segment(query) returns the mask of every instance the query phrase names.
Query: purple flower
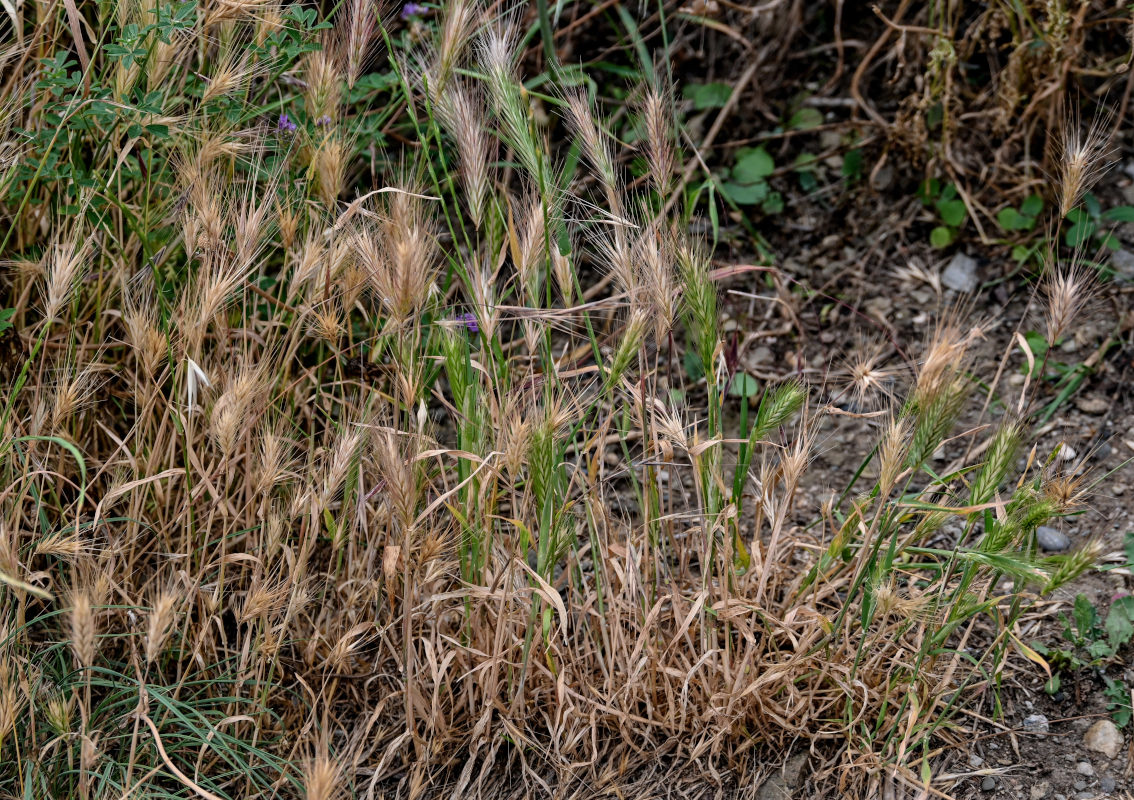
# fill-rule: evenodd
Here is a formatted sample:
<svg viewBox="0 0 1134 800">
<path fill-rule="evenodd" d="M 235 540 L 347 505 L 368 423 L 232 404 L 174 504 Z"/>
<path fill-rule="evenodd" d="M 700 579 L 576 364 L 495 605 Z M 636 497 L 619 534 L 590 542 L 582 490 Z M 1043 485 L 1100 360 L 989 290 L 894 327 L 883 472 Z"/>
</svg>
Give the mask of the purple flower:
<svg viewBox="0 0 1134 800">
<path fill-rule="evenodd" d="M 289 117 L 285 112 L 279 116 L 277 124 L 277 131 L 288 134 L 293 133 L 297 130 L 297 125 L 289 119 Z"/>
<path fill-rule="evenodd" d="M 332 123 L 332 118 L 328 115 L 323 115 L 316 120 L 316 125 L 320 127 L 329 127 Z"/>
<path fill-rule="evenodd" d="M 404 5 L 400 15 L 403 20 L 407 20 L 413 17 L 423 14 L 428 10 L 426 6 L 422 4 L 411 2 Z"/>
<path fill-rule="evenodd" d="M 474 314 L 466 312 L 457 316 L 456 320 L 464 324 L 470 332 L 475 334 L 479 332 L 479 328 L 476 316 Z"/>
</svg>

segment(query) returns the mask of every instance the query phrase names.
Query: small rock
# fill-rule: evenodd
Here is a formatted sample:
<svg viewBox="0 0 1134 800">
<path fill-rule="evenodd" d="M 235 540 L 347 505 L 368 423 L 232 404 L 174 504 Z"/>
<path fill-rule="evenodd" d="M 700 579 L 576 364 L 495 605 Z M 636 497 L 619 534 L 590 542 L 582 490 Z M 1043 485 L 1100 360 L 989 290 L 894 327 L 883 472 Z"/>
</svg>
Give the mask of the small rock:
<svg viewBox="0 0 1134 800">
<path fill-rule="evenodd" d="M 1040 526 L 1036 532 L 1037 541 L 1042 549 L 1051 552 L 1061 552 L 1067 550 L 1070 546 L 1070 540 L 1066 535 L 1054 528 L 1047 526 Z"/>
<path fill-rule="evenodd" d="M 1087 414 L 1094 415 L 1103 415 L 1110 407 L 1110 402 L 1105 398 L 1097 396 L 1082 396 L 1076 398 L 1075 403 L 1076 407 L 1081 411 Z"/>
<path fill-rule="evenodd" d="M 1043 714 L 1032 714 L 1024 718 L 1022 722 L 1022 726 L 1024 730 L 1032 733 L 1048 733 L 1050 728 L 1049 719 Z"/>
<path fill-rule="evenodd" d="M 984 778 L 981 784 L 981 789 L 986 792 L 992 792 L 996 787 L 996 782 L 994 778 L 990 776 Z"/>
<path fill-rule="evenodd" d="M 1104 754 L 1109 759 L 1115 758 L 1121 750 L 1123 743 L 1123 736 L 1117 727 L 1112 721 L 1104 719 L 1098 721 L 1091 726 L 1084 737 L 1084 745 L 1090 750 Z"/>
<path fill-rule="evenodd" d="M 781 770 L 770 776 L 759 788 L 756 796 L 757 800 L 790 800 L 795 794 L 794 790 L 798 789 L 803 783 L 806 776 L 805 772 L 809 757 L 807 751 L 797 754 L 788 760 Z"/>
<path fill-rule="evenodd" d="M 1074 781 L 1073 788 L 1077 791 L 1082 791 L 1086 789 L 1088 785 L 1086 781 L 1080 778 Z"/>
<path fill-rule="evenodd" d="M 750 358 L 751 362 L 758 364 L 770 363 L 773 359 L 773 354 L 769 347 L 761 346 L 752 351 Z"/>
<path fill-rule="evenodd" d="M 1093 800 L 1095 796 L 1092 792 L 1088 791 L 1080 791 L 1075 796 L 1076 800 Z"/>
<path fill-rule="evenodd" d="M 796 754 L 787 761 L 782 770 L 782 774 L 788 787 L 793 788 L 798 788 L 802 786 L 806 777 L 806 770 L 809 758 L 809 754 L 806 750 Z"/>
<path fill-rule="evenodd" d="M 791 800 L 792 796 L 791 790 L 787 788 L 786 783 L 780 775 L 776 774 L 770 777 L 763 783 L 757 791 L 756 800 Z"/>
<path fill-rule="evenodd" d="M 1058 458 L 1063 461 L 1073 461 L 1078 457 L 1078 453 L 1074 448 L 1064 442 L 1060 448 Z"/>
<path fill-rule="evenodd" d="M 892 182 L 894 174 L 893 168 L 888 164 L 882 167 L 872 174 L 871 179 L 872 186 L 875 190 L 880 192 L 886 189 Z"/>
<path fill-rule="evenodd" d="M 977 274 L 977 262 L 969 256 L 958 251 L 949 263 L 942 275 L 942 282 L 944 286 L 957 292 L 970 293 L 975 292 L 979 285 Z"/>
<path fill-rule="evenodd" d="M 980 767 L 983 763 L 984 759 L 975 754 L 971 754 L 968 759 L 968 762 L 971 767 L 975 769 Z"/>
<path fill-rule="evenodd" d="M 1103 776 L 1100 780 L 1100 788 L 1103 793 L 1109 794 L 1115 791 L 1116 785 L 1116 780 L 1110 776 Z"/>
<path fill-rule="evenodd" d="M 1090 777 L 1094 776 L 1095 772 L 1091 764 L 1086 761 L 1080 761 L 1077 765 L 1076 770 L 1078 774 Z"/>
<path fill-rule="evenodd" d="M 1115 278 L 1120 282 L 1128 282 L 1134 279 L 1134 253 L 1125 249 L 1121 249 L 1111 254 L 1108 264 L 1115 270 Z"/>
<path fill-rule="evenodd" d="M 1029 793 L 1030 800 L 1043 800 L 1049 795 L 1051 788 L 1050 783 L 1046 781 L 1042 781 L 1031 786 Z"/>
</svg>

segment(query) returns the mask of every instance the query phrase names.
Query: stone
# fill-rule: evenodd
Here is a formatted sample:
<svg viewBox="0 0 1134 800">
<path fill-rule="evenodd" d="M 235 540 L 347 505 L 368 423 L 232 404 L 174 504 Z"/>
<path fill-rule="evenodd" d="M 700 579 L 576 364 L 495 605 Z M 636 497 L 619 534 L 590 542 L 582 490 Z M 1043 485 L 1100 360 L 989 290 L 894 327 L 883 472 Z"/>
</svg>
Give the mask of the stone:
<svg viewBox="0 0 1134 800">
<path fill-rule="evenodd" d="M 1085 790 L 1087 787 L 1087 781 L 1081 779 L 1074 780 L 1073 787 L 1077 792 Z"/>
<path fill-rule="evenodd" d="M 1076 407 L 1084 413 L 1097 416 L 1104 414 L 1110 409 L 1111 403 L 1107 398 L 1097 396 L 1081 396 L 1076 398 L 1075 403 Z"/>
<path fill-rule="evenodd" d="M 797 790 L 802 786 L 806 778 L 806 769 L 808 762 L 808 753 L 805 751 L 797 754 L 789 759 L 780 770 L 773 774 L 760 786 L 756 796 L 757 800 L 790 800 L 797 794 Z"/>
<path fill-rule="evenodd" d="M 1094 770 L 1091 764 L 1086 761 L 1081 761 L 1077 763 L 1076 771 L 1078 774 L 1090 777 L 1094 776 Z"/>
<path fill-rule="evenodd" d="M 978 755 L 974 754 L 970 754 L 968 760 L 969 766 L 975 769 L 978 768 L 982 765 L 984 760 Z"/>
<path fill-rule="evenodd" d="M 1121 249 L 1111 254 L 1109 261 L 1109 266 L 1115 271 L 1115 279 L 1121 283 L 1129 282 L 1134 279 L 1134 253 L 1125 249 Z"/>
<path fill-rule="evenodd" d="M 1022 726 L 1025 731 L 1032 733 L 1048 733 L 1050 729 L 1050 724 L 1048 719 L 1044 714 L 1032 714 L 1024 718 L 1022 722 Z"/>
<path fill-rule="evenodd" d="M 1100 789 L 1104 794 L 1109 794 L 1115 791 L 1116 787 L 1116 780 L 1110 776 L 1103 776 L 1100 780 Z"/>
<path fill-rule="evenodd" d="M 1123 736 L 1117 727 L 1112 721 L 1105 719 L 1096 722 L 1090 727 L 1084 737 L 1084 745 L 1090 750 L 1104 754 L 1108 759 L 1114 759 L 1119 753 L 1123 744 Z"/>
<path fill-rule="evenodd" d="M 1036 532 L 1037 541 L 1042 549 L 1051 552 L 1063 552 L 1070 548 L 1070 539 L 1066 535 L 1054 528 L 1047 526 L 1040 526 Z"/>
<path fill-rule="evenodd" d="M 984 778 L 981 784 L 981 789 L 986 792 L 992 792 L 996 787 L 996 782 L 994 778 L 990 776 Z"/>
<path fill-rule="evenodd" d="M 793 788 L 798 788 L 802 786 L 806 777 L 806 769 L 808 765 L 809 756 L 808 752 L 804 751 L 796 754 L 788 759 L 782 770 L 782 774 L 788 787 Z"/>
<path fill-rule="evenodd" d="M 957 252 L 950 261 L 942 275 L 942 282 L 945 287 L 961 293 L 971 293 L 976 291 L 979 286 L 979 282 L 977 274 L 978 265 L 975 259 L 961 252 Z"/>
<path fill-rule="evenodd" d="M 1042 781 L 1035 784 L 1033 784 L 1029 791 L 1029 796 L 1030 800 L 1043 800 L 1050 794 L 1051 788 L 1049 781 Z"/>
</svg>

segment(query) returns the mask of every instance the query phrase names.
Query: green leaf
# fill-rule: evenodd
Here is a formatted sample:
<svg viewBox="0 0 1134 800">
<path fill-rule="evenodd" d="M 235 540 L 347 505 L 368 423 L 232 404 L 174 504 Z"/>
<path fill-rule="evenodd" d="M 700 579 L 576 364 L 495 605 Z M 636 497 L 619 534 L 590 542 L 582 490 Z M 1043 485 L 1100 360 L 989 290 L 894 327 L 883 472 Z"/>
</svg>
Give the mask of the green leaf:
<svg viewBox="0 0 1134 800">
<path fill-rule="evenodd" d="M 1073 609 L 1073 617 L 1077 634 L 1080 639 L 1088 639 L 1097 622 L 1097 612 L 1087 596 L 1081 593 L 1075 597 Z"/>
<path fill-rule="evenodd" d="M 808 130 L 822 125 L 824 120 L 821 112 L 814 108 L 806 107 L 798 110 L 791 118 L 788 123 L 788 128 L 796 130 Z"/>
<path fill-rule="evenodd" d="M 15 313 L 16 309 L 14 308 L 8 308 L 0 310 L 0 333 L 2 333 L 13 326 L 11 320 Z"/>
<path fill-rule="evenodd" d="M 729 389 L 729 395 L 736 397 L 752 398 L 759 393 L 760 389 L 759 383 L 757 379 L 745 373 L 738 373 L 734 376 Z"/>
<path fill-rule="evenodd" d="M 849 151 L 844 155 L 841 170 L 843 177 L 849 180 L 856 180 L 861 177 L 863 166 L 863 157 L 861 149 L 855 149 Z"/>
<path fill-rule="evenodd" d="M 683 358 L 683 365 L 687 374 L 691 381 L 699 381 L 705 374 L 704 365 L 699 355 L 692 349 L 687 349 Z"/>
<path fill-rule="evenodd" d="M 1116 648 L 1129 642 L 1134 636 L 1134 596 L 1127 596 L 1114 601 L 1111 606 L 1104 626 L 1111 646 Z"/>
<path fill-rule="evenodd" d="M 1029 221 L 1015 209 L 1007 206 L 997 213 L 997 221 L 1000 227 L 1006 231 L 1013 231 L 1025 229 Z"/>
<path fill-rule="evenodd" d="M 686 98 L 692 100 L 696 110 L 702 110 L 723 107 L 731 97 L 732 87 L 728 84 L 716 82 L 707 84 L 685 86 L 684 94 Z"/>
<path fill-rule="evenodd" d="M 738 205 L 753 205 L 763 201 L 768 197 L 769 187 L 765 182 L 743 184 L 726 181 L 720 187 L 725 195 Z"/>
<path fill-rule="evenodd" d="M 1043 208 L 1043 200 L 1040 195 L 1034 194 L 1026 198 L 1020 207 L 1019 211 L 1022 216 L 1035 218 L 1040 214 Z"/>
<path fill-rule="evenodd" d="M 1134 567 L 1134 531 L 1126 533 L 1124 541 L 1124 550 L 1127 561 L 1126 567 Z"/>
<path fill-rule="evenodd" d="M 1066 219 L 1074 224 L 1085 222 L 1089 220 L 1090 216 L 1085 209 L 1081 207 L 1077 207 L 1068 212 Z"/>
<path fill-rule="evenodd" d="M 919 187 L 917 193 L 918 198 L 924 205 L 928 205 L 934 201 L 940 194 L 941 188 L 939 180 L 935 178 L 931 178 L 922 182 Z"/>
<path fill-rule="evenodd" d="M 954 231 L 949 228 L 942 226 L 938 226 L 933 229 L 930 234 L 930 243 L 934 248 L 941 249 L 950 245 L 953 241 L 955 235 Z"/>
<path fill-rule="evenodd" d="M 936 206 L 939 214 L 946 225 L 955 228 L 959 228 L 963 223 L 967 215 L 967 210 L 962 200 L 946 200 L 944 199 L 937 202 Z"/>
<path fill-rule="evenodd" d="M 1076 223 L 1065 233 L 1065 241 L 1068 247 L 1077 248 L 1082 246 L 1087 243 L 1094 234 L 1097 228 L 1094 223 L 1088 218 Z"/>
<path fill-rule="evenodd" d="M 1127 223 L 1134 222 L 1134 207 L 1130 206 L 1117 206 L 1102 213 L 1101 218 L 1107 221 L 1114 222 Z"/>
<path fill-rule="evenodd" d="M 742 151 L 732 171 L 732 179 L 740 183 L 753 183 L 766 177 L 774 171 L 775 167 L 773 159 L 762 146 L 744 151 Z"/>
<path fill-rule="evenodd" d="M 766 214 L 780 214 L 784 209 L 784 203 L 782 195 L 778 192 L 772 192 L 762 204 L 760 209 Z"/>
</svg>

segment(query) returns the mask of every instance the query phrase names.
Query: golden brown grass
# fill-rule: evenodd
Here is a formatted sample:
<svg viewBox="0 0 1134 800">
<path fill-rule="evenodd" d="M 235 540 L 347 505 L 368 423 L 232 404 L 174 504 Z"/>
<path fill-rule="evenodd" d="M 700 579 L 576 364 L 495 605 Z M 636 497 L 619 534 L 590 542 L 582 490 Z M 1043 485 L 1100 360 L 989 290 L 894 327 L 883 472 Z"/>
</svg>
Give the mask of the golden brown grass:
<svg viewBox="0 0 1134 800">
<path fill-rule="evenodd" d="M 165 197 L 140 182 L 115 187 L 123 208 L 56 218 L 6 206 L 12 258 L 43 249 L 37 268 L 8 275 L 26 354 L 3 391 L 0 588 L 0 791 L 27 797 L 347 797 L 649 796 L 664 787 L 699 792 L 672 775 L 756 787 L 767 754 L 808 748 L 825 767 L 846 769 L 843 790 L 860 796 L 893 781 L 914 788 L 958 734 L 944 724 L 955 704 L 994 687 L 983 677 L 1010 656 L 1008 629 L 989 622 L 1086 569 L 1087 559 L 1040 559 L 1034 527 L 1066 509 L 1047 475 L 1012 473 L 1024 421 L 1006 418 L 988 456 L 937 479 L 922 469 L 968 408 L 977 330 L 943 323 L 901 404 L 887 385 L 876 478 L 823 509 L 802 491 L 823 413 L 800 383 L 764 387 L 759 405 L 732 400 L 709 249 L 665 213 L 675 159 L 668 93 L 639 92 L 649 186 L 627 187 L 610 136 L 583 95 L 567 94 L 564 107 L 597 180 L 597 196 L 583 196 L 553 158 L 513 69 L 515 32 L 467 2 L 449 8 L 435 40 L 401 65 L 402 90 L 425 147 L 383 183 L 345 203 L 358 168 L 343 95 L 372 51 L 366 7 L 350 2 L 299 71 L 307 119 L 300 131 L 234 128 L 209 105 L 265 80 L 267 66 L 237 58 L 237 45 L 279 25 L 272 2 L 204 2 L 194 23 L 204 48 L 172 47 L 170 75 L 212 70 L 199 96 L 185 95 Z M 674 377 L 670 340 L 685 336 L 707 378 Z M 883 366 L 868 358 L 851 369 L 854 391 L 871 394 L 884 382 Z M 1065 327 L 1079 287 L 1053 277 L 1052 315 Z M 966 528 L 954 550 L 931 547 L 929 538 L 950 515 Z M 127 221 L 143 210 L 168 231 L 159 249 Z M 981 621 L 977 671 L 952 645 Z M 96 154 L 110 164 L 129 155 L 118 139 Z M 25 125 L 46 125 L 35 105 L 23 110 Z"/>
</svg>

